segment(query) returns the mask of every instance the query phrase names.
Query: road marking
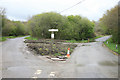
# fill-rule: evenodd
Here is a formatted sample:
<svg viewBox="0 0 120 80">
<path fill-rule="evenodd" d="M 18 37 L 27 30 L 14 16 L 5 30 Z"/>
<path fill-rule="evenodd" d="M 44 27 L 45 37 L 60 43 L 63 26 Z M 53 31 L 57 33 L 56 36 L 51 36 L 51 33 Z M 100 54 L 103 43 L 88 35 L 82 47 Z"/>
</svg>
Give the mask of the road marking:
<svg viewBox="0 0 120 80">
<path fill-rule="evenodd" d="M 31 78 L 37 79 L 35 78 L 39 78 L 36 76 L 39 74 L 41 74 L 42 70 L 38 70 L 33 74 L 35 75 Z"/>
<path fill-rule="evenodd" d="M 33 76 L 32 78 L 38 78 L 34 76 Z"/>
<path fill-rule="evenodd" d="M 42 70 L 38 70 L 33 74 L 41 74 Z"/>
<path fill-rule="evenodd" d="M 55 72 L 51 72 L 50 75 L 50 77 L 54 77 L 55 76 Z"/>
</svg>

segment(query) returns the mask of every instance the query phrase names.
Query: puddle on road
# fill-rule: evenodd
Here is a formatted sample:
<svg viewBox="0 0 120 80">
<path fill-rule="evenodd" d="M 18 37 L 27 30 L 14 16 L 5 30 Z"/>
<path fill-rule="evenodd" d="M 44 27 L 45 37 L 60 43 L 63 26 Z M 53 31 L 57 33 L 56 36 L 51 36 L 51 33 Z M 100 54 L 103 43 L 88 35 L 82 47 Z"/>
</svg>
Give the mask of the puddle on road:
<svg viewBox="0 0 120 80">
<path fill-rule="evenodd" d="M 113 61 L 102 61 L 104 62 L 99 62 L 99 65 L 106 66 L 118 66 L 118 62 L 116 61 L 111 62 Z"/>
</svg>

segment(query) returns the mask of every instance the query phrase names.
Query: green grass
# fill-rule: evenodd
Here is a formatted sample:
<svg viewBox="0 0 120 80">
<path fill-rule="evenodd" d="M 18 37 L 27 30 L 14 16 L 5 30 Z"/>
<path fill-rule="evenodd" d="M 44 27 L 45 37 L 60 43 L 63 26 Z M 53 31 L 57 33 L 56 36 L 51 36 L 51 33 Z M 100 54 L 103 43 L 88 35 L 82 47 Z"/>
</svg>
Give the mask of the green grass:
<svg viewBox="0 0 120 80">
<path fill-rule="evenodd" d="M 8 39 L 19 37 L 24 37 L 22 36 L 3 36 L 1 37 L 0 38 L 0 43 L 2 41 L 6 41 Z"/>
<path fill-rule="evenodd" d="M 8 37 L 9 38 L 17 38 L 14 36 L 7 36 L 3 37 L 4 36 L 0 37 L 0 41 L 6 41 Z"/>
<path fill-rule="evenodd" d="M 5 38 L 16 38 L 16 36 L 8 36 Z"/>
<path fill-rule="evenodd" d="M 88 41 L 88 40 L 78 40 L 80 41 L 72 40 L 68 40 L 64 42 L 73 43 L 87 43 Z M 89 38 L 89 42 L 94 42 L 94 40 L 98 38 L 102 37 L 104 36 L 98 36 L 90 39 Z M 33 37 L 29 36 L 31 37 L 27 37 L 24 39 L 33 40 L 38 40 L 38 38 Z"/>
<path fill-rule="evenodd" d="M 32 40 L 38 40 L 38 38 L 30 37 L 25 37 L 25 39 Z"/>
<path fill-rule="evenodd" d="M 104 43 L 109 49 L 120 54 L 119 49 L 120 51 L 120 46 L 119 48 L 120 44 L 119 45 L 115 43 L 113 43 L 111 38 L 104 42 Z M 116 45 L 118 45 L 118 48 L 116 50 Z M 108 45 L 107 43 L 108 40 Z"/>
<path fill-rule="evenodd" d="M 100 35 L 101 36 L 99 36 L 94 37 L 94 39 L 100 38 L 105 36 Z"/>
<path fill-rule="evenodd" d="M 72 40 L 68 40 L 65 42 L 74 43 L 87 43 L 89 41 L 87 40 L 78 40 L 80 41 Z M 93 38 L 91 38 L 90 37 L 89 42 L 94 42 L 95 40 L 95 39 L 103 37 L 104 36 L 97 36 Z"/>
<path fill-rule="evenodd" d="M 87 43 L 89 41 L 87 40 L 83 40 L 79 41 L 73 40 L 68 40 L 64 42 L 73 43 Z"/>
<path fill-rule="evenodd" d="M 68 40 L 65 42 L 72 43 L 87 43 L 89 41 L 87 40 L 82 40 L 78 41 L 74 40 Z M 90 39 L 89 42 L 94 42 L 94 39 Z"/>
<path fill-rule="evenodd" d="M 0 37 L 0 41 L 5 41 L 7 39 L 4 37 Z"/>
</svg>

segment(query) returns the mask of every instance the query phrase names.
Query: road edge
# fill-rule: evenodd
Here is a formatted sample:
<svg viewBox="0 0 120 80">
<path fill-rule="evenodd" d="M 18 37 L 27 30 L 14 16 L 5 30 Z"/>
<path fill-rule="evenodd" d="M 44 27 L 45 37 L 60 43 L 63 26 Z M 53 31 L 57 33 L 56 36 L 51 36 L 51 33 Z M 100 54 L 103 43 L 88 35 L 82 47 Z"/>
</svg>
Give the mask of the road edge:
<svg viewBox="0 0 120 80">
<path fill-rule="evenodd" d="M 104 47 L 114 54 L 114 55 L 119 56 L 118 53 L 110 49 L 103 43 L 102 46 Z"/>
</svg>

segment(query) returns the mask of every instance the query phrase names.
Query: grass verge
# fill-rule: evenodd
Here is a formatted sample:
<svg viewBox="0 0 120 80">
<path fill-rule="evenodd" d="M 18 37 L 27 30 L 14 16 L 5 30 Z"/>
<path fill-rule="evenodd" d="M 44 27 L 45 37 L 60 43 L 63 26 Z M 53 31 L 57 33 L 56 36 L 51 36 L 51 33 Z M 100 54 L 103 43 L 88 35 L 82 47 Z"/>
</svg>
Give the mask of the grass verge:
<svg viewBox="0 0 120 80">
<path fill-rule="evenodd" d="M 87 43 L 89 41 L 87 40 L 78 40 L 80 41 L 72 40 L 68 40 L 64 42 L 71 43 Z M 104 36 L 97 36 L 93 38 L 91 38 L 90 37 L 89 42 L 94 42 L 95 40 L 95 39 L 103 37 Z M 30 40 L 38 40 L 38 38 L 33 37 L 29 36 L 31 37 L 25 37 L 25 39 Z"/>
<path fill-rule="evenodd" d="M 74 43 L 87 43 L 89 41 L 87 40 L 78 40 L 80 41 L 72 40 L 68 40 L 65 42 Z M 95 40 L 95 39 L 103 37 L 104 36 L 97 36 L 93 38 L 91 38 L 90 37 L 89 42 L 94 42 Z"/>
<path fill-rule="evenodd" d="M 21 36 L 3 36 L 1 37 L 0 38 L 0 43 L 2 41 L 6 41 L 8 39 L 19 37 L 23 37 Z"/>
<path fill-rule="evenodd" d="M 5 37 L 0 37 L 0 42 L 3 41 L 7 40 L 6 39 Z"/>
<path fill-rule="evenodd" d="M 99 36 L 94 37 L 94 39 L 99 39 L 97 38 L 105 37 L 101 35 Z"/>
<path fill-rule="evenodd" d="M 31 37 L 25 37 L 25 39 L 32 40 L 38 40 L 38 38 L 36 38 L 29 36 Z"/>
<path fill-rule="evenodd" d="M 120 51 L 119 53 L 120 50 L 120 46 L 119 48 L 120 44 L 117 44 L 112 42 L 112 38 L 109 39 L 103 43 L 109 48 L 109 49 L 120 54 Z M 118 47 L 116 49 L 116 44 Z M 107 42 L 108 42 L 108 43 L 107 44 Z"/>
</svg>

